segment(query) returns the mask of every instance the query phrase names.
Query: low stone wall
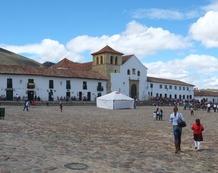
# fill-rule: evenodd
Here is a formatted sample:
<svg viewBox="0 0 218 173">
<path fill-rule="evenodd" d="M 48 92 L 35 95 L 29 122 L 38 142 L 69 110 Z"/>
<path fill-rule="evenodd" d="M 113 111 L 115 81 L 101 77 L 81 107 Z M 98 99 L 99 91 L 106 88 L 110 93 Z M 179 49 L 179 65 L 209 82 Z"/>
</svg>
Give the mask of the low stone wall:
<svg viewBox="0 0 218 173">
<path fill-rule="evenodd" d="M 90 101 L 89 101 L 62 101 L 63 105 L 66 106 L 80 106 L 87 105 L 85 106 L 93 105 L 91 106 L 96 105 L 96 102 Z M 34 101 L 34 103 L 30 105 L 35 106 L 57 106 L 59 105 L 59 101 Z M 24 101 L 0 101 L 0 107 L 1 105 L 4 106 L 10 106 L 8 105 L 15 106 L 22 106 L 24 105 Z M 137 106 L 152 106 L 153 103 L 150 101 L 139 101 L 141 102 L 137 102 Z"/>
</svg>

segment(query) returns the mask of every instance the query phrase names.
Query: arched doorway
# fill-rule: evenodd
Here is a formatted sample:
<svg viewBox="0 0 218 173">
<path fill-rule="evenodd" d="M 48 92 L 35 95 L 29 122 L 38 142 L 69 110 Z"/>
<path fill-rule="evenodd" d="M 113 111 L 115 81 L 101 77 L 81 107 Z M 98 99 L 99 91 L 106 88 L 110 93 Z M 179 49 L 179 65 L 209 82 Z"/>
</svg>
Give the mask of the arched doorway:
<svg viewBox="0 0 218 173">
<path fill-rule="evenodd" d="M 132 84 L 131 87 L 131 97 L 133 98 L 137 97 L 137 88 L 136 84 Z"/>
</svg>

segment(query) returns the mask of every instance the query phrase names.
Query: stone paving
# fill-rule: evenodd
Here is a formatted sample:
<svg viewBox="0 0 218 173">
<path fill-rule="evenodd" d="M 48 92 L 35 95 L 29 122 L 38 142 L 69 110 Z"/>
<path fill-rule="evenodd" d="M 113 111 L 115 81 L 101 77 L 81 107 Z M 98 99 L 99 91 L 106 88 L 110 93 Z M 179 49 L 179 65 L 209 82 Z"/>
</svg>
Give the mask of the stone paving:
<svg viewBox="0 0 218 173">
<path fill-rule="evenodd" d="M 163 121 L 159 121 L 153 120 L 153 111 L 157 108 L 150 106 L 140 106 L 135 109 L 113 110 L 100 109 L 93 106 L 64 106 L 63 112 L 60 111 L 58 106 L 41 106 L 31 107 L 29 112 L 23 111 L 21 106 L 5 106 L 5 120 L 0 120 L 0 173 L 86 173 L 182 173 L 186 172 L 199 173 L 213 173 L 218 172 L 218 132 L 217 128 L 218 122 L 218 113 L 213 112 L 209 113 L 203 110 L 195 111 L 195 115 L 191 116 L 189 110 L 183 110 L 182 106 L 178 109 L 184 114 L 188 125 L 183 130 L 182 150 L 180 154 L 175 154 L 173 141 L 172 128 L 169 122 L 169 115 L 172 111 L 172 107 L 160 107 L 164 111 Z M 200 118 L 205 130 L 203 134 L 204 140 L 201 145 L 202 151 L 195 151 L 191 126 L 194 122 L 196 117 Z"/>
</svg>

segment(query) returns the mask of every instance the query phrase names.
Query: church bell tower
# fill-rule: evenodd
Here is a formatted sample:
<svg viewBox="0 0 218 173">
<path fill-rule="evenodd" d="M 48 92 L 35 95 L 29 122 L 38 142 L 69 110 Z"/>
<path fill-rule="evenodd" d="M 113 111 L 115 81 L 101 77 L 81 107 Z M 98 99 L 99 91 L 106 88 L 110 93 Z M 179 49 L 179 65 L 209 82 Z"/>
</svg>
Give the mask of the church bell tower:
<svg viewBox="0 0 218 173">
<path fill-rule="evenodd" d="M 122 55 L 124 54 L 113 49 L 107 45 L 107 46 L 96 52 L 91 54 L 93 57 L 93 59 L 92 70 L 97 71 L 108 78 L 107 84 L 106 93 L 110 93 L 111 91 L 111 73 L 120 73 L 120 67 L 122 64 Z"/>
</svg>

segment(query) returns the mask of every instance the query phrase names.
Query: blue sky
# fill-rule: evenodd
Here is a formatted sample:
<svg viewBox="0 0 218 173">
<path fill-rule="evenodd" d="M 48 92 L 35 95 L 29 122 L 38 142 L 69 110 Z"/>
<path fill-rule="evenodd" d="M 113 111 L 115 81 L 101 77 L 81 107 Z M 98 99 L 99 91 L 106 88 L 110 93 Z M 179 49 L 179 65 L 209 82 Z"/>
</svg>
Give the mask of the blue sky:
<svg viewBox="0 0 218 173">
<path fill-rule="evenodd" d="M 218 4 L 218 0 L 185 0 L 181 1 L 169 0 L 128 0 L 122 1 L 112 0 L 108 1 L 96 0 L 82 0 L 78 1 L 70 0 L 39 0 L 35 1 L 25 0 L 15 1 L 13 0 L 1 1 L 1 7 L 0 14 L 1 18 L 0 37 L 0 47 L 1 47 L 40 62 L 50 61 L 55 63 L 65 58 L 78 62 L 88 62 L 92 60 L 92 56 L 90 54 L 108 45 L 126 55 L 131 54 L 135 54 L 148 69 L 148 76 L 180 80 L 194 85 L 200 89 L 218 89 Z"/>
</svg>

